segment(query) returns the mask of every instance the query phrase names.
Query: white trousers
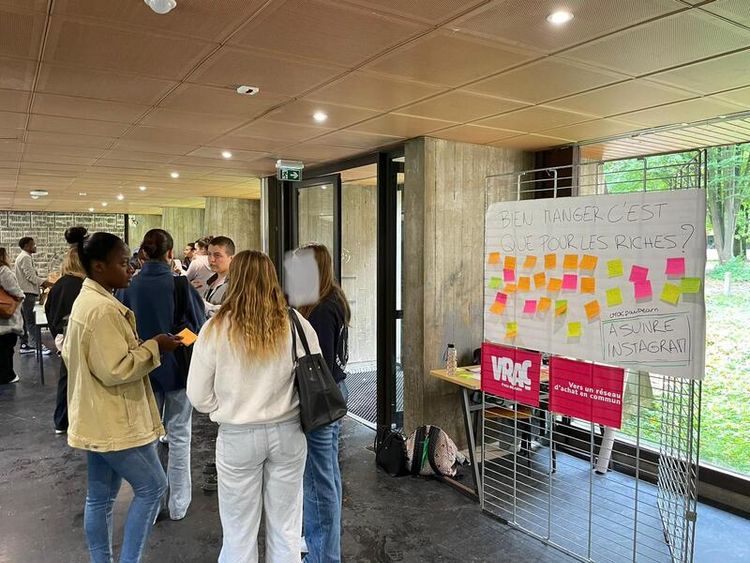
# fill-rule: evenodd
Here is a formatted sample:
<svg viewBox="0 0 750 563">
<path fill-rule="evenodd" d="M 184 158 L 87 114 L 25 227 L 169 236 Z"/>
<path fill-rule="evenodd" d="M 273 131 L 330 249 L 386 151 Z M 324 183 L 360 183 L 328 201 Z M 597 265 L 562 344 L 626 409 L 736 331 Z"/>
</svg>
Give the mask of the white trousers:
<svg viewBox="0 0 750 563">
<path fill-rule="evenodd" d="M 223 530 L 223 543 L 219 559 L 219 563 L 256 563 L 258 559 L 258 532 L 262 513 L 265 512 L 266 549 L 265 558 L 266 563 L 288 563 L 300 561 L 300 538 L 302 530 L 303 480 L 307 450 L 307 444 L 298 419 L 281 423 L 264 425 L 220 425 L 216 446 L 216 462 L 218 477 L 219 512 Z"/>
</svg>

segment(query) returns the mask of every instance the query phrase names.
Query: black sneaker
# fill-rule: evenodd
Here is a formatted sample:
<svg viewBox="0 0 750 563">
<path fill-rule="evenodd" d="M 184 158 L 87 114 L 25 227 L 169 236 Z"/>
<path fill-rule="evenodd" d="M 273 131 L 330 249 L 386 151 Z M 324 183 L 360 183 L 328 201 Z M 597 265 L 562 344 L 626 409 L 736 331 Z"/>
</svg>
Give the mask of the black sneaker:
<svg viewBox="0 0 750 563">
<path fill-rule="evenodd" d="M 207 475 L 217 475 L 217 471 L 215 462 L 210 462 L 205 464 L 203 469 L 203 473 Z"/>
<path fill-rule="evenodd" d="M 30 347 L 26 344 L 21 344 L 19 351 L 20 354 L 30 354 L 35 353 L 35 349 L 31 347 Z"/>
<path fill-rule="evenodd" d="M 206 492 L 214 492 L 218 490 L 217 474 L 211 475 L 206 475 L 202 486 L 202 490 Z"/>
</svg>

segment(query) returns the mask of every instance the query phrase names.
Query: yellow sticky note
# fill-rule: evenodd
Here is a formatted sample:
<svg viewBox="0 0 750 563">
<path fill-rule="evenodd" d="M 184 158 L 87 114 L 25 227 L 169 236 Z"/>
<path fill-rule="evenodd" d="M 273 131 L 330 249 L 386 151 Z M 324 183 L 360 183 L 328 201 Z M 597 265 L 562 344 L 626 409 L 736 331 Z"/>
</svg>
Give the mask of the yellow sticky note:
<svg viewBox="0 0 750 563">
<path fill-rule="evenodd" d="M 529 255 L 530 256 L 527 256 L 523 264 L 523 269 L 533 269 L 535 266 L 537 262 L 537 258 L 538 257 Z"/>
<path fill-rule="evenodd" d="M 506 338 L 514 338 L 517 336 L 518 330 L 518 323 L 516 322 L 510 322 L 506 323 Z"/>
<path fill-rule="evenodd" d="M 505 285 L 504 290 L 507 293 L 512 293 L 517 291 L 517 287 L 515 283 L 509 283 Z"/>
<path fill-rule="evenodd" d="M 680 287 L 674 284 L 670 283 L 665 283 L 661 295 L 661 300 L 673 305 L 676 305 L 678 302 L 681 294 Z"/>
<path fill-rule="evenodd" d="M 518 281 L 517 289 L 521 292 L 528 292 L 530 289 L 530 281 L 531 281 L 529 277 L 520 277 Z"/>
<path fill-rule="evenodd" d="M 562 286 L 562 280 L 558 278 L 550 278 L 548 284 L 548 291 L 552 292 L 556 292 L 561 290 Z"/>
<path fill-rule="evenodd" d="M 580 266 L 580 270 L 590 271 L 594 271 L 598 263 L 598 257 L 590 255 L 583 255 L 581 259 Z"/>
<path fill-rule="evenodd" d="M 545 287 L 546 283 L 546 275 L 544 272 L 540 272 L 534 275 L 534 282 L 536 289 L 541 289 Z"/>
<path fill-rule="evenodd" d="M 566 314 L 567 312 L 567 300 L 556 300 L 555 303 L 555 316 L 561 316 Z"/>
<path fill-rule="evenodd" d="M 588 320 L 590 321 L 598 316 L 599 316 L 601 310 L 598 300 L 593 300 L 593 301 L 586 303 L 584 307 Z"/>
<path fill-rule="evenodd" d="M 608 307 L 613 307 L 622 304 L 622 293 L 620 288 L 611 288 L 606 291 L 606 301 Z"/>
<path fill-rule="evenodd" d="M 516 258 L 512 256 L 506 256 L 505 258 L 504 265 L 504 269 L 509 270 L 515 270 L 516 266 Z"/>
<path fill-rule="evenodd" d="M 546 297 L 540 297 L 537 304 L 537 311 L 540 312 L 545 312 L 550 309 L 551 303 L 551 299 L 550 299 Z"/>
<path fill-rule="evenodd" d="M 500 253 L 498 252 L 490 252 L 488 258 L 488 264 L 495 264 L 495 265 L 500 263 Z"/>
<path fill-rule="evenodd" d="M 591 277 L 580 277 L 581 286 L 581 290 L 580 288 L 581 293 L 595 293 L 596 289 L 596 283 L 595 278 Z"/>
<path fill-rule="evenodd" d="M 621 277 L 624 272 L 623 264 L 621 259 L 614 259 L 607 262 L 608 277 Z"/>
<path fill-rule="evenodd" d="M 175 335 L 182 338 L 181 342 L 185 346 L 189 346 L 193 344 L 197 339 L 197 335 L 187 328 L 186 328 Z"/>
<path fill-rule="evenodd" d="M 563 269 L 568 270 L 578 270 L 578 255 L 574 254 L 565 254 L 563 264 Z"/>
<path fill-rule="evenodd" d="M 556 267 L 556 254 L 547 254 L 544 258 L 545 269 L 555 269 Z"/>
<path fill-rule="evenodd" d="M 701 278 L 681 278 L 680 289 L 681 293 L 692 294 L 699 293 L 701 286 Z"/>
<path fill-rule="evenodd" d="M 582 333 L 582 326 L 580 322 L 569 322 L 568 325 L 567 336 L 570 338 L 580 337 Z"/>
<path fill-rule="evenodd" d="M 500 315 L 504 312 L 506 305 L 502 303 L 496 301 L 491 305 L 490 310 L 490 312 Z"/>
</svg>

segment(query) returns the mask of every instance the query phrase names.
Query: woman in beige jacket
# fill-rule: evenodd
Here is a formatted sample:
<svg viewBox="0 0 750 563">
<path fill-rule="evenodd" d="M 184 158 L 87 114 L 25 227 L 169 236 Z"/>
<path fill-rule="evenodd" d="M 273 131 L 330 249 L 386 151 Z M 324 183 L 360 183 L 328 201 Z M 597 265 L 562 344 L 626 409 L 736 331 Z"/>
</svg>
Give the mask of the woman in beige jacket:
<svg viewBox="0 0 750 563">
<path fill-rule="evenodd" d="M 134 495 L 126 522 L 120 562 L 125 563 L 139 562 L 167 485 L 166 478 L 155 449 L 155 440 L 164 433 L 148 376 L 149 372 L 160 365 L 160 354 L 173 351 L 179 344 L 179 338 L 162 334 L 144 342 L 138 340 L 134 314 L 111 294 L 114 290 L 127 287 L 134 272 L 129 262 L 130 251 L 120 237 L 107 233 L 96 233 L 77 242 L 78 253 L 87 276 L 72 309 L 62 354 L 69 371 L 68 397 L 69 409 L 68 441 L 70 446 L 88 451 L 88 487 L 85 507 L 84 526 L 91 559 L 93 563 L 112 562 L 112 509 L 123 478 L 131 485 Z"/>
</svg>

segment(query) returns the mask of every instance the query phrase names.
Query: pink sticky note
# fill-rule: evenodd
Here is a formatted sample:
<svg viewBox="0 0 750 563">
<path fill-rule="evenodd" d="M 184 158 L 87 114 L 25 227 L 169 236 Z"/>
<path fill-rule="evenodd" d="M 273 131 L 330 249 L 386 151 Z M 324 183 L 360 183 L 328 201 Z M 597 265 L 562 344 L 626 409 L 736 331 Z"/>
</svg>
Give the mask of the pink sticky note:
<svg viewBox="0 0 750 563">
<path fill-rule="evenodd" d="M 499 291 L 496 295 L 495 301 L 504 305 L 505 304 L 507 303 L 507 294 L 500 292 Z"/>
<path fill-rule="evenodd" d="M 504 269 L 503 272 L 504 280 L 506 283 L 509 282 L 514 282 L 515 280 L 515 270 L 511 269 Z"/>
<path fill-rule="evenodd" d="M 636 301 L 651 298 L 653 294 L 652 289 L 651 283 L 648 279 L 643 281 L 638 281 L 634 283 L 634 296 Z"/>
<path fill-rule="evenodd" d="M 641 282 L 646 281 L 648 276 L 649 270 L 645 267 L 634 265 L 631 267 L 631 271 L 629 281 L 634 282 Z"/>
<path fill-rule="evenodd" d="M 533 314 L 536 312 L 537 308 L 537 301 L 535 300 L 525 300 L 525 304 L 524 306 L 523 313 L 528 313 Z"/>
<path fill-rule="evenodd" d="M 685 257 L 680 257 L 678 258 L 667 258 L 666 269 L 666 274 L 670 276 L 683 276 L 685 272 Z"/>
<path fill-rule="evenodd" d="M 562 288 L 565 290 L 577 290 L 578 282 L 578 278 L 576 274 L 564 274 L 563 279 L 563 283 Z"/>
</svg>

